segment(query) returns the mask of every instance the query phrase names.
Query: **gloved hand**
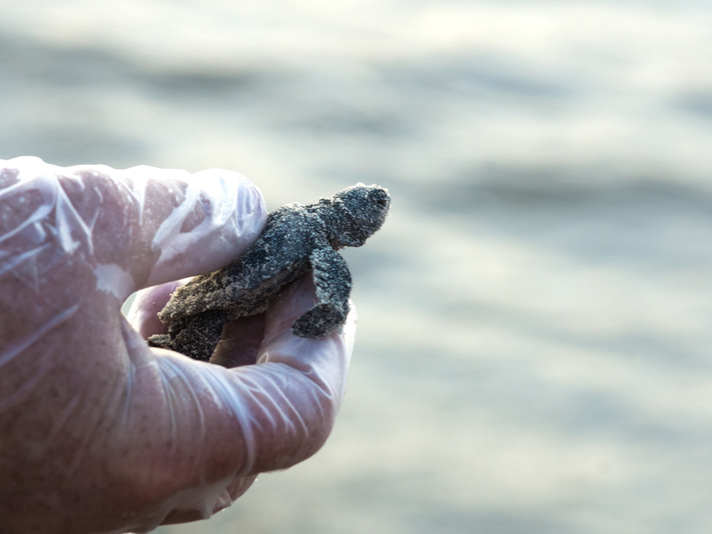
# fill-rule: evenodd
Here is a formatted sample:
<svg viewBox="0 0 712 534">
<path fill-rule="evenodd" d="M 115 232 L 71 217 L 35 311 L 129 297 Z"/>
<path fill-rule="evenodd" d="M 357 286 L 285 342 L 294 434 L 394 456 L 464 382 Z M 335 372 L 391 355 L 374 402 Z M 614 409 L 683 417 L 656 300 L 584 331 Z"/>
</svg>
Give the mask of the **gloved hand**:
<svg viewBox="0 0 712 534">
<path fill-rule="evenodd" d="M 145 532 L 161 524 L 202 519 L 225 507 L 246 491 L 260 472 L 289 467 L 315 453 L 327 438 L 342 398 L 355 329 L 353 311 L 342 333 L 318 340 L 293 337 L 290 324 L 314 304 L 314 289 L 308 277 L 289 287 L 264 315 L 244 318 L 230 324 L 212 360 L 219 365 L 198 362 L 166 350 L 149 348 L 143 339 L 165 328 L 155 317 L 179 279 L 219 269 L 248 248 L 263 228 L 266 214 L 261 194 L 245 177 L 229 171 L 210 170 L 194 174 L 141 167 L 118 171 L 104 166 L 54 167 L 34 157 L 0 161 L 0 482 L 0 515 L 3 533 L 50 533 Z M 121 304 L 135 290 L 149 287 L 138 295 L 127 320 L 120 313 Z"/>
</svg>

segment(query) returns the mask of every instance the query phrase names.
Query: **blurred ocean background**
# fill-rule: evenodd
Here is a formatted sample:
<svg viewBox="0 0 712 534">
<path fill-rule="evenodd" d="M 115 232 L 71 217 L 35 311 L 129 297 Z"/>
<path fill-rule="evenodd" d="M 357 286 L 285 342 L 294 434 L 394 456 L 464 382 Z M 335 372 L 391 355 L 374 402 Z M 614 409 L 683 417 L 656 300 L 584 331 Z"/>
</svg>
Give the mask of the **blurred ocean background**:
<svg viewBox="0 0 712 534">
<path fill-rule="evenodd" d="M 209 521 L 160 529 L 159 534 L 388 534 L 712 533 L 712 4 L 707 0 L 590 1 L 312 0 L 124 0 L 115 3 L 85 0 L 0 0 L 0 159 L 33 154 L 55 164 L 103 163 L 119 168 L 142 164 L 195 171 L 216 166 L 243 172 L 260 186 L 271 210 L 291 201 L 310 203 L 358 181 L 388 186 L 393 198 L 392 216 L 363 249 L 345 251 L 354 275 L 359 330 L 346 399 L 331 440 L 317 456 L 285 472 L 264 475 L 241 500 Z"/>
</svg>

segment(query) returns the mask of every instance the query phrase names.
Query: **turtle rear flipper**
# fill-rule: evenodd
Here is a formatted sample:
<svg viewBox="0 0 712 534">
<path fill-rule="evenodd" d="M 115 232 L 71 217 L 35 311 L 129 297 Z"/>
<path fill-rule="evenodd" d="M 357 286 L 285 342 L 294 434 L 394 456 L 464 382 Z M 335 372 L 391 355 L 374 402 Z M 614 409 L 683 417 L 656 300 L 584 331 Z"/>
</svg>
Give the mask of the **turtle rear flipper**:
<svg viewBox="0 0 712 534">
<path fill-rule="evenodd" d="M 208 361 L 215 349 L 222 335 L 223 327 L 231 318 L 229 313 L 219 310 L 209 310 L 194 316 L 172 332 L 169 329 L 169 334 L 152 336 L 148 339 L 149 345 L 172 350 L 201 361 Z"/>
</svg>

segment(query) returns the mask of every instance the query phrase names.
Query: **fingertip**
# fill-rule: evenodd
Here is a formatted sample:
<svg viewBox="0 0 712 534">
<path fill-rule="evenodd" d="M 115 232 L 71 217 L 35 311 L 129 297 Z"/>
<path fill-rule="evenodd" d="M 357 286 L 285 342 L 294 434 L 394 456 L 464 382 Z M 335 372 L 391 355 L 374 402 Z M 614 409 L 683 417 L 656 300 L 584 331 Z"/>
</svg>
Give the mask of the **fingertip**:
<svg viewBox="0 0 712 534">
<path fill-rule="evenodd" d="M 282 335 L 287 331 L 291 332 L 292 323 L 311 309 L 317 304 L 316 289 L 311 275 L 307 274 L 296 280 L 284 288 L 267 309 L 266 318 L 265 340 L 267 344 L 271 338 Z"/>
<path fill-rule="evenodd" d="M 287 332 L 291 333 L 292 324 L 298 319 L 318 304 L 314 282 L 311 274 L 306 274 L 286 287 L 271 304 L 268 309 L 266 315 L 265 340 L 267 344 L 271 338 L 284 336 Z M 354 303 L 349 299 L 349 312 L 343 325 L 324 339 L 336 336 L 343 337 L 352 347 L 356 329 L 357 315 Z M 294 336 L 298 339 L 308 339 Z"/>
<path fill-rule="evenodd" d="M 346 348 L 346 352 L 349 360 L 350 361 L 351 356 L 355 342 L 356 330 L 357 330 L 358 316 L 355 305 L 352 300 L 349 300 L 349 311 L 345 322 L 339 335 L 340 335 Z"/>
<path fill-rule="evenodd" d="M 10 220 L 6 221 L 22 239 L 13 240 L 10 258 L 0 269 L 27 270 L 25 276 L 38 282 L 38 273 L 49 267 L 56 269 L 58 258 L 71 267 L 74 281 L 81 279 L 85 289 L 111 294 L 121 301 L 135 290 L 215 270 L 222 267 L 247 250 L 262 232 L 267 215 L 264 199 L 257 186 L 241 174 L 232 171 L 212 169 L 192 174 L 184 170 L 164 169 L 142 166 L 119 170 L 103 165 L 53 166 L 36 157 L 0 160 L 0 171 L 13 186 L 3 188 L 3 200 L 17 205 Z M 71 266 L 73 259 L 80 255 L 85 258 L 86 269 L 79 272 Z M 94 288 L 84 284 L 93 277 Z"/>
<path fill-rule="evenodd" d="M 210 272 L 224 266 L 247 250 L 263 230 L 267 215 L 264 199 L 258 187 L 243 175 L 235 172 L 218 169 L 209 169 L 189 176 L 186 180 L 185 199 L 177 205 L 161 224 L 154 236 L 151 247 L 160 254 L 145 285 L 153 285 L 175 279 Z"/>
<path fill-rule="evenodd" d="M 350 302 L 350 310 L 345 323 L 340 329 L 320 339 L 314 339 L 295 336 L 292 332 L 292 323 L 308 311 L 317 303 L 315 287 L 311 275 L 306 275 L 287 287 L 269 307 L 266 314 L 265 337 L 259 352 L 257 363 L 282 363 L 306 373 L 314 381 L 320 384 L 324 391 L 328 392 L 335 411 L 338 411 L 345 388 L 346 376 L 354 346 L 357 319 L 355 307 Z"/>
<path fill-rule="evenodd" d="M 231 321 L 224 326 L 222 336 L 215 349 L 210 359 L 210 363 L 229 368 L 255 364 L 264 335 L 265 323 L 265 314 L 256 314 Z"/>
</svg>

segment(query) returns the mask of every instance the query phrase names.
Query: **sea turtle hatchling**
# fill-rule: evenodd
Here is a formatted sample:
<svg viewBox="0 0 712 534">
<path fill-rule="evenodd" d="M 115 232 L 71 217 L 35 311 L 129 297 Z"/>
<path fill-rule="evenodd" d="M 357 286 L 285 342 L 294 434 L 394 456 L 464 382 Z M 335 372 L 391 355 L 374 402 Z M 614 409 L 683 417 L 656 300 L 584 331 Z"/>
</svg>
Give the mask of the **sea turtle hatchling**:
<svg viewBox="0 0 712 534">
<path fill-rule="evenodd" d="M 359 247 L 382 226 L 388 213 L 390 200 L 387 190 L 379 186 L 359 183 L 337 193 L 330 199 L 322 199 L 312 205 L 290 204 L 269 213 L 264 231 L 248 251 L 221 270 L 196 277 L 173 293 L 168 303 L 159 314 L 160 320 L 169 326 L 168 333 L 149 337 L 149 345 L 170 349 L 202 361 L 208 361 L 221 337 L 223 326 L 233 319 L 263 312 L 282 287 L 311 270 L 316 289 L 317 305 L 293 323 L 291 332 L 300 337 L 321 338 L 337 330 L 345 321 L 349 308 L 348 301 L 352 286 L 351 276 L 345 261 L 337 251 L 346 246 Z"/>
</svg>

